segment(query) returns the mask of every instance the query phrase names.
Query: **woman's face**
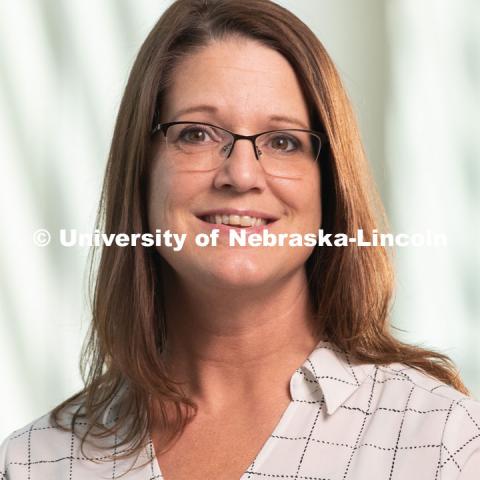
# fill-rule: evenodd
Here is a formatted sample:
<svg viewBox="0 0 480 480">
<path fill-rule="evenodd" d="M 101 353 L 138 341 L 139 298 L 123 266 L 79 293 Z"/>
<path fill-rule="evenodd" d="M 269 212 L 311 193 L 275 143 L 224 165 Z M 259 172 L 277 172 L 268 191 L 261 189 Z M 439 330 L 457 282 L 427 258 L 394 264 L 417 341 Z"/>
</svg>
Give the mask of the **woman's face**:
<svg viewBox="0 0 480 480">
<path fill-rule="evenodd" d="M 176 252 L 170 247 L 157 247 L 159 252 L 183 280 L 197 285 L 242 288 L 275 285 L 293 274 L 303 274 L 304 263 L 312 251 L 312 247 L 229 247 L 227 228 L 223 227 L 216 247 L 199 247 L 193 241 L 197 234 L 210 232 L 219 226 L 199 218 L 206 212 L 227 209 L 235 214 L 250 210 L 275 220 L 267 225 L 268 231 L 275 234 L 316 233 L 321 224 L 320 175 L 318 164 L 313 161 L 301 177 L 287 178 L 267 174 L 255 156 L 252 144 L 248 141 L 237 141 L 231 155 L 218 168 L 200 171 L 180 165 L 166 148 L 163 133 L 157 133 L 149 182 L 148 211 L 150 232 L 160 229 L 187 235 L 185 244 L 181 250 Z M 307 107 L 294 72 L 285 58 L 277 52 L 254 41 L 245 39 L 230 39 L 215 42 L 182 60 L 175 68 L 161 116 L 161 122 L 182 121 L 207 122 L 240 134 L 249 135 L 273 129 L 302 128 L 299 124 L 270 117 L 292 117 L 306 128 L 310 128 Z M 189 113 L 179 113 L 187 109 Z"/>
</svg>

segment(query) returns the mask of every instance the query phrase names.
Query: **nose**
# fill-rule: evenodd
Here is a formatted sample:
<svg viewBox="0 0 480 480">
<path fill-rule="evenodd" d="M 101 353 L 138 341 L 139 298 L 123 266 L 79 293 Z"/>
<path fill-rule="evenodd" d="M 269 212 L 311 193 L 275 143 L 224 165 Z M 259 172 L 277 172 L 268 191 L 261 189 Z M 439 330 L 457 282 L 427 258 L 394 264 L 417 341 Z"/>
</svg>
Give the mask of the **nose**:
<svg viewBox="0 0 480 480">
<path fill-rule="evenodd" d="M 214 180 L 214 184 L 216 188 L 224 190 L 234 190 L 240 192 L 245 192 L 254 189 L 261 191 L 265 188 L 265 178 L 262 166 L 258 159 L 255 151 L 253 142 L 247 139 L 240 139 L 236 140 L 226 155 L 222 164 L 218 170 Z"/>
</svg>

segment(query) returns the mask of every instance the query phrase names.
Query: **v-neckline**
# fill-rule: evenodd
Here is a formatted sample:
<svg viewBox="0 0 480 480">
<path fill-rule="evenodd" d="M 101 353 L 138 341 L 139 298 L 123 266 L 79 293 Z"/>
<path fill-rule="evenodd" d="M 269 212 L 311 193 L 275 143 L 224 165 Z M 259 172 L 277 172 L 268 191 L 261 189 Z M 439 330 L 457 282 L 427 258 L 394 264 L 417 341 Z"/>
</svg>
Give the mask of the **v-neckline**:
<svg viewBox="0 0 480 480">
<path fill-rule="evenodd" d="M 262 466 L 269 457 L 274 445 L 273 437 L 277 436 L 280 430 L 285 428 L 286 425 L 290 422 L 297 404 L 292 398 L 284 410 L 279 420 L 257 453 L 252 461 L 247 467 L 246 471 L 242 474 L 238 480 L 250 480 L 253 473 L 251 470 L 254 466 L 257 469 Z M 158 480 L 156 479 L 171 480 L 164 477 L 156 453 L 152 437 L 150 434 L 148 447 L 151 454 L 152 470 L 152 477 L 148 480 Z"/>
</svg>

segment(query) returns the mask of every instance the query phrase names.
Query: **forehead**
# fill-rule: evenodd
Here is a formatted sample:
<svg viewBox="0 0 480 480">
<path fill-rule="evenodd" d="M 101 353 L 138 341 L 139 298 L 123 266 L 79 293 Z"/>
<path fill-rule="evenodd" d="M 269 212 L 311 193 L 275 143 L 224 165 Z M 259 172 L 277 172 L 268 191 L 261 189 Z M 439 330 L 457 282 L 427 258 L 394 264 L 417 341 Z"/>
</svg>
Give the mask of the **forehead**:
<svg viewBox="0 0 480 480">
<path fill-rule="evenodd" d="M 266 119 L 273 115 L 295 117 L 308 125 L 308 110 L 296 75 L 289 63 L 280 53 L 258 42 L 243 38 L 234 38 L 220 41 L 215 41 L 198 51 L 182 59 L 172 71 L 171 85 L 167 92 L 163 109 L 165 121 L 200 119 L 199 114 L 188 113 L 188 117 L 178 118 L 177 112 L 198 105 L 211 105 L 217 109 L 217 113 L 201 113 L 202 119 L 207 115 L 209 120 L 217 119 L 234 126 L 241 126 L 265 123 Z"/>
</svg>

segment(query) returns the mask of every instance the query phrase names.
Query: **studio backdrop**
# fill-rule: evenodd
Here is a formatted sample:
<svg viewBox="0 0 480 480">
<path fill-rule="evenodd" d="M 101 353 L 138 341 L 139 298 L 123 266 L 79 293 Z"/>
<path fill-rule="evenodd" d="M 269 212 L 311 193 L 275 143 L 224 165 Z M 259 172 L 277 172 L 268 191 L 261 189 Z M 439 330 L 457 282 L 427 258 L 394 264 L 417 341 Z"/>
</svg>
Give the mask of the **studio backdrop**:
<svg viewBox="0 0 480 480">
<path fill-rule="evenodd" d="M 90 321 L 86 285 L 87 247 L 61 247 L 54 234 L 63 228 L 92 233 L 113 124 L 131 64 L 145 36 L 170 2 L 158 0 L 0 0 L 0 195 L 1 215 L 0 262 L 0 438 L 41 415 L 82 387 L 78 364 L 81 345 Z M 339 69 L 358 116 L 365 147 L 394 233 L 442 234 L 447 244 L 397 246 L 395 260 L 397 278 L 392 320 L 398 338 L 446 353 L 457 363 L 464 381 L 478 400 L 480 396 L 480 104 L 480 2 L 473 0 L 279 0 L 311 27 L 329 51 Z M 52 233 L 51 242 L 45 246 L 45 230 Z"/>
</svg>

